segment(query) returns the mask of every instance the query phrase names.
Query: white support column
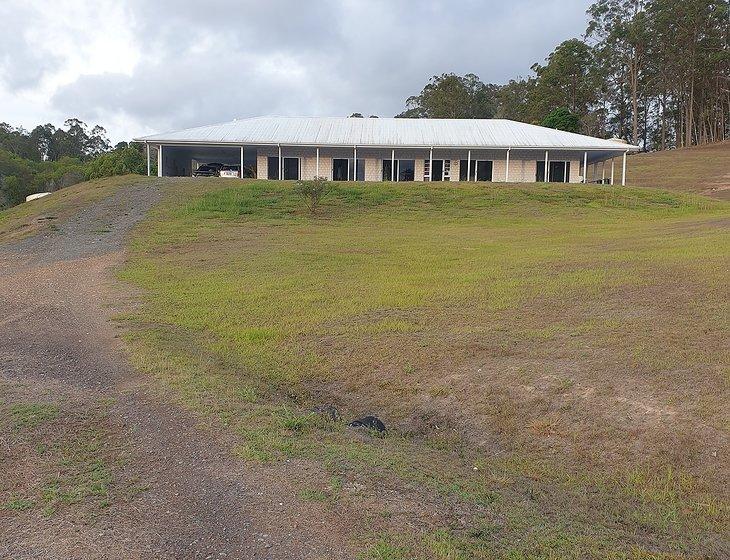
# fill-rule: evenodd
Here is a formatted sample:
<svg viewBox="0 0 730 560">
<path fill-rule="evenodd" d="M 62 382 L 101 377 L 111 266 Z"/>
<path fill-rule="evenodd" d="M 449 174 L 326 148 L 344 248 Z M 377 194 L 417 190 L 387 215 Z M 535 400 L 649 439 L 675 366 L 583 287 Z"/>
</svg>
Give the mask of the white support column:
<svg viewBox="0 0 730 560">
<path fill-rule="evenodd" d="M 509 182 L 509 174 L 510 154 L 510 148 L 507 149 L 506 160 L 506 161 L 505 182 Z"/>
<path fill-rule="evenodd" d="M 602 165 L 602 171 L 601 184 L 603 185 L 605 182 L 605 172 L 606 162 L 607 161 L 603 160 Z"/>
<path fill-rule="evenodd" d="M 278 180 L 282 180 L 283 176 L 283 165 L 282 152 L 281 145 L 278 145 Z"/>
<path fill-rule="evenodd" d="M 396 181 L 395 168 L 395 151 L 396 150 L 392 149 L 391 156 L 391 182 L 392 182 Z"/>
<path fill-rule="evenodd" d="M 320 150 L 318 146 L 316 149 L 316 177 L 320 177 L 320 171 L 319 167 L 320 161 Z"/>
<path fill-rule="evenodd" d="M 546 149 L 545 156 L 545 161 L 544 178 L 544 182 L 549 183 L 549 153 Z"/>
<path fill-rule="evenodd" d="M 357 152 L 357 148 L 358 147 L 354 146 L 353 169 L 353 181 L 357 181 Z"/>
<path fill-rule="evenodd" d="M 615 160 L 612 156 L 611 161 L 610 185 L 614 185 L 614 166 Z"/>
<path fill-rule="evenodd" d="M 588 151 L 584 152 L 583 175 L 583 183 L 586 184 L 587 182 L 587 152 Z"/>
<path fill-rule="evenodd" d="M 162 177 L 163 175 L 163 146 L 160 144 L 158 147 L 158 177 Z"/>
<path fill-rule="evenodd" d="M 430 148 L 429 157 L 429 182 L 433 182 L 433 147 Z"/>
<path fill-rule="evenodd" d="M 145 144 L 146 149 L 147 167 L 147 176 L 151 176 L 151 166 L 150 149 L 149 145 L 146 141 Z"/>
<path fill-rule="evenodd" d="M 470 178 L 471 160 L 471 150 L 468 150 L 467 167 L 467 174 L 466 172 L 467 178 L 467 182 L 471 180 Z"/>
<path fill-rule="evenodd" d="M 244 174 L 244 148 L 242 145 L 240 148 L 240 161 L 239 178 L 243 178 Z"/>
<path fill-rule="evenodd" d="M 626 186 L 626 179 L 627 159 L 627 154 L 626 150 L 623 154 L 622 171 L 622 186 Z"/>
</svg>

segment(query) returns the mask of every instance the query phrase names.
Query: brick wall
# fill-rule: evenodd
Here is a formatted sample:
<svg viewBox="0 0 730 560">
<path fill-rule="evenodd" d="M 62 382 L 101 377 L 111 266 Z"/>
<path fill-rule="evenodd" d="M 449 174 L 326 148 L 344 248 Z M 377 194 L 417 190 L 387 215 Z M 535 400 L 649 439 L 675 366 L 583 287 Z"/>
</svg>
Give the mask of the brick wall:
<svg viewBox="0 0 730 560">
<path fill-rule="evenodd" d="M 544 161 L 545 152 L 537 150 L 511 150 L 510 155 L 509 182 L 535 182 L 537 161 Z M 382 181 L 382 160 L 391 160 L 391 149 L 358 148 L 357 153 L 359 159 L 365 159 L 365 181 Z M 317 172 L 316 148 L 302 147 L 282 147 L 282 157 L 300 157 L 300 171 L 302 179 L 313 179 Z M 473 149 L 471 153 L 471 161 L 493 161 L 492 176 L 493 182 L 504 182 L 506 173 L 506 150 L 481 150 Z M 352 159 L 354 150 L 350 148 L 324 148 L 320 149 L 319 166 L 319 175 L 332 180 L 332 162 L 333 158 Z M 415 160 L 415 181 L 424 181 L 424 163 L 429 157 L 429 149 L 395 149 L 395 159 Z M 551 151 L 548 158 L 552 161 L 570 161 L 570 183 L 576 183 L 581 181 L 582 154 L 562 151 Z M 467 160 L 468 150 L 450 150 L 434 149 L 433 159 L 451 160 L 451 181 L 459 181 L 460 160 Z M 278 156 L 278 149 L 274 146 L 257 147 L 257 178 L 267 179 L 268 156 Z M 588 165 L 589 180 L 593 178 L 593 165 Z M 597 178 L 601 177 L 601 164 L 598 165 Z M 605 176 L 609 177 L 609 170 Z"/>
</svg>

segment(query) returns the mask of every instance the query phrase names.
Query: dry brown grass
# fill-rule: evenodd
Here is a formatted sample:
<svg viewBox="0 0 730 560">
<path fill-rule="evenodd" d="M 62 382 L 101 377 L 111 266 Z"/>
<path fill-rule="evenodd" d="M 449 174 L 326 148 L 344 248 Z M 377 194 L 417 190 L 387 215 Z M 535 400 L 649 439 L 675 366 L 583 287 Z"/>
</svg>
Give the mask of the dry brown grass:
<svg viewBox="0 0 730 560">
<path fill-rule="evenodd" d="M 632 185 L 663 188 L 682 191 L 700 193 L 730 201 L 730 140 L 709 145 L 629 156 L 627 167 L 627 183 Z"/>
</svg>

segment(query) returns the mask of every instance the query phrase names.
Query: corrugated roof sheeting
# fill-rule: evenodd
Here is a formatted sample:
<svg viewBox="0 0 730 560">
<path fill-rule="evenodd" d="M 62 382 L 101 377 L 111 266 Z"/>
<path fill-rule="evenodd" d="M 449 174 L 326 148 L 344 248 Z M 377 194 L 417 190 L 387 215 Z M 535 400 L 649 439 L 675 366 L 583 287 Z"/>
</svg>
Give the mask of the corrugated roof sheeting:
<svg viewBox="0 0 730 560">
<path fill-rule="evenodd" d="M 482 147 L 521 148 L 635 150 L 639 148 L 618 141 L 601 139 L 504 119 L 422 119 L 311 117 L 259 117 L 141 137 L 137 141 L 183 143 L 277 144 L 289 145 L 358 146 L 456 147 L 473 148 Z"/>
</svg>

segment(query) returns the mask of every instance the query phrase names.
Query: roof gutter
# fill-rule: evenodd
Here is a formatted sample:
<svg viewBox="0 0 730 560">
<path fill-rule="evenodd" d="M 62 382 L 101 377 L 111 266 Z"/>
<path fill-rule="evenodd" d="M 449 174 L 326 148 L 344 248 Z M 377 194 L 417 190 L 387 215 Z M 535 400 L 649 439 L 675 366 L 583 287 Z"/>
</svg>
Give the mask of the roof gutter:
<svg viewBox="0 0 730 560">
<path fill-rule="evenodd" d="M 464 145 L 457 146 L 453 145 L 402 145 L 385 144 L 381 145 L 358 145 L 362 149 L 436 149 L 464 150 L 469 149 L 494 150 L 547 150 L 570 151 L 604 151 L 627 152 L 641 150 L 638 146 L 630 145 L 595 147 L 589 147 L 577 146 L 573 147 L 559 146 L 546 146 L 542 145 L 526 146 Z M 131 141 L 178 146 L 224 146 L 229 147 L 252 146 L 266 146 L 277 147 L 282 145 L 290 147 L 333 148 L 350 148 L 351 144 L 324 144 L 283 142 L 227 142 L 215 141 L 207 142 L 197 140 L 193 141 L 140 138 Z"/>
</svg>

